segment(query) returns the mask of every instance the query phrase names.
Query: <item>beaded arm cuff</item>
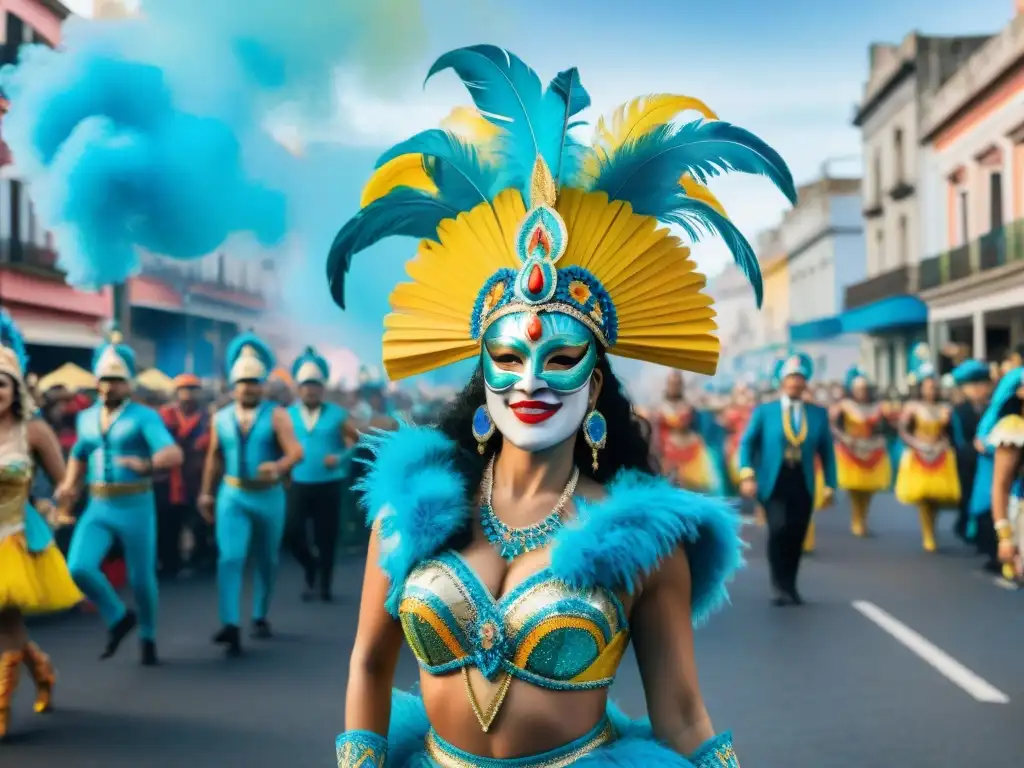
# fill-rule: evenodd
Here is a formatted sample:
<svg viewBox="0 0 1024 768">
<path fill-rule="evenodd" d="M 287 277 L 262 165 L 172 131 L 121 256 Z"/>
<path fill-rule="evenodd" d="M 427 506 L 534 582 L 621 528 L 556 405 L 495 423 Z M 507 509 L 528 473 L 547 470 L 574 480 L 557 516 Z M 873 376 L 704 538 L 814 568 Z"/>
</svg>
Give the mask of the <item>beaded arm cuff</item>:
<svg viewBox="0 0 1024 768">
<path fill-rule="evenodd" d="M 388 743 L 386 738 L 373 732 L 362 730 L 355 730 L 342 733 L 336 739 L 337 768 L 384 768 L 388 749 Z"/>
<path fill-rule="evenodd" d="M 751 468 L 742 468 L 739 473 L 740 480 L 746 480 L 751 479 L 755 477 L 755 471 Z"/>
<path fill-rule="evenodd" d="M 689 758 L 695 768 L 740 768 L 732 743 L 732 733 L 727 731 L 714 737 L 706 742 Z"/>
</svg>

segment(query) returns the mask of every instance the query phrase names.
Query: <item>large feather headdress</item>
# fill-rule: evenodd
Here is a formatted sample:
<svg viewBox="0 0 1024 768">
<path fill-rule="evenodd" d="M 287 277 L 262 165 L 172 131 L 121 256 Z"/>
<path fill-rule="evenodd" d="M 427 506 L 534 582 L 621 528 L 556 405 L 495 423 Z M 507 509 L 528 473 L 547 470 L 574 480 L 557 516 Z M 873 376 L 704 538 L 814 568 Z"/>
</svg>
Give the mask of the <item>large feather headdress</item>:
<svg viewBox="0 0 1024 768">
<path fill-rule="evenodd" d="M 405 235 L 423 240 L 407 271 L 412 280 L 395 288 L 383 338 L 383 361 L 389 377 L 397 380 L 478 355 L 481 335 L 494 319 L 513 312 L 563 312 L 586 324 L 609 353 L 701 373 L 714 373 L 720 352 L 711 300 L 686 246 L 662 224 L 677 225 L 694 243 L 708 233 L 723 237 L 761 304 L 763 281 L 754 251 L 706 186 L 708 179 L 732 171 L 764 175 L 793 203 L 797 195 L 789 169 L 779 155 L 755 135 L 717 118 L 703 102 L 683 96 L 653 95 L 631 101 L 598 122 L 592 144 L 585 145 L 573 137 L 579 114 L 591 104 L 575 67 L 559 73 L 545 89 L 536 73 L 512 53 L 484 44 L 450 51 L 435 62 L 427 77 L 452 68 L 468 88 L 476 109 L 458 107 L 439 129 L 424 131 L 385 152 L 364 191 L 361 210 L 337 234 L 327 261 L 333 299 L 344 308 L 345 277 L 355 254 L 388 236 Z M 672 122 L 681 112 L 695 110 L 703 117 L 680 126 Z"/>
<path fill-rule="evenodd" d="M 26 384 L 25 379 L 29 359 L 23 337 L 20 330 L 8 312 L 0 308 L 0 372 L 8 375 L 14 380 L 18 395 L 22 403 L 22 412 L 27 416 L 35 412 L 36 407 Z"/>
</svg>

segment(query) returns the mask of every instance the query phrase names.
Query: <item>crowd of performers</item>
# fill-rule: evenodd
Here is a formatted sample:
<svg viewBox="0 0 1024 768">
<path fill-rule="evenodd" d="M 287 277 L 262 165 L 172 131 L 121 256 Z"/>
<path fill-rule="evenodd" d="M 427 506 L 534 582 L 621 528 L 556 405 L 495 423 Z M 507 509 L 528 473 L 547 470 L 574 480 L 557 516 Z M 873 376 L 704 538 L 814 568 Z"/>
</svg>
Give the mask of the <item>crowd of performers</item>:
<svg viewBox="0 0 1024 768">
<path fill-rule="evenodd" d="M 293 362 L 292 373 L 300 398 L 286 409 L 267 397 L 266 381 L 275 364 L 272 350 L 253 333 L 242 334 L 229 345 L 225 369 L 232 394 L 228 403 L 209 412 L 193 406 L 200 383 L 191 376 L 178 378 L 179 401 L 158 411 L 132 398 L 136 354 L 116 333 L 93 356 L 98 401 L 77 414 L 77 436 L 66 460 L 55 432 L 39 414 L 24 377 L 27 361 L 22 337 L 10 317 L 0 313 L 0 739 L 8 732 L 11 704 L 23 665 L 36 685 L 35 712 L 50 711 L 56 674 L 48 656 L 29 639 L 25 616 L 66 611 L 88 600 L 107 630 L 99 659 L 111 659 L 130 635 L 137 632 L 142 666 L 158 665 L 159 566 L 176 569 L 176 536 L 161 537 L 161 521 L 178 518 L 179 507 L 198 508 L 214 538 L 218 607 L 222 625 L 212 639 L 232 658 L 242 653 L 242 625 L 248 623 L 252 639 L 272 638 L 269 618 L 281 553 L 285 542 L 304 568 L 306 598 L 330 601 L 342 488 L 357 430 L 346 409 L 323 399 L 330 367 L 311 347 Z M 123 553 L 132 606 L 126 605 L 105 562 L 116 547 Z M 247 561 L 253 565 L 252 604 L 243 622 L 243 576 Z M 31 495 L 36 469 L 48 476 L 53 491 L 44 498 Z M 55 544 L 55 534 L 73 527 L 66 558 Z M 163 484 L 167 509 L 157 514 L 157 484 Z M 361 426 L 394 427 L 379 414 Z"/>
<path fill-rule="evenodd" d="M 774 531 L 784 524 L 772 516 L 771 489 L 765 490 L 765 476 L 774 476 L 776 468 L 758 463 L 765 453 L 791 452 L 793 459 L 806 464 L 812 515 L 795 525 L 802 533 L 802 553 L 815 551 L 814 512 L 831 505 L 836 490 L 847 495 L 852 536 L 868 538 L 871 503 L 878 493 L 894 492 L 898 502 L 917 511 L 923 551 L 937 552 L 936 528 L 940 512 L 951 510 L 955 534 L 985 556 L 984 569 L 1017 582 L 1021 568 L 1007 568 L 1009 545 L 998 546 L 1013 528 L 999 521 L 1016 518 L 1016 506 L 1007 504 L 1006 471 L 994 478 L 1000 446 L 1009 452 L 1011 430 L 1024 424 L 1014 419 L 999 421 L 1008 414 L 1018 415 L 1019 366 L 1008 360 L 999 368 L 972 359 L 961 363 L 944 380 L 934 371 L 927 348 L 919 344 L 913 357 L 920 362 L 909 377 L 911 387 L 908 395 L 880 398 L 870 379 L 859 368 L 849 370 L 841 386 L 815 385 L 811 360 L 800 354 L 778 361 L 771 387 L 757 390 L 743 385 L 724 395 L 702 392 L 687 398 L 681 375 L 670 373 L 661 405 L 641 413 L 649 421 L 661 469 L 684 487 L 705 493 L 752 497 L 756 521 Z M 810 437 L 801 433 L 799 424 L 787 422 L 790 396 L 798 399 L 818 420 L 825 441 L 816 447 L 812 441 L 815 424 L 809 421 Z M 760 444 L 768 415 L 775 420 L 779 448 Z M 744 484 L 755 476 L 760 491 L 744 494 Z M 794 593 L 779 601 L 800 601 L 792 584 L 784 590 Z M 792 499 L 787 499 L 785 519 L 794 517 Z M 772 403 L 781 403 L 786 407 L 773 411 Z"/>
</svg>

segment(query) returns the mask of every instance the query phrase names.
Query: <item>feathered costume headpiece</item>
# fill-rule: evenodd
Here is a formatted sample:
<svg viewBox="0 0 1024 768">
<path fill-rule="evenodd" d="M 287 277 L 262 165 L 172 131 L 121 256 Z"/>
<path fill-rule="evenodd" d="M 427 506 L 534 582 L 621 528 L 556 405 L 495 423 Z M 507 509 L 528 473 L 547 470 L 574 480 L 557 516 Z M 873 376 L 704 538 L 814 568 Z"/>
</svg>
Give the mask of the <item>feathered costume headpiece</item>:
<svg viewBox="0 0 1024 768">
<path fill-rule="evenodd" d="M 107 334 L 107 341 L 93 352 L 92 372 L 96 379 L 121 379 L 129 381 L 133 380 L 137 374 L 136 356 L 134 350 L 124 342 L 123 336 L 116 326 L 112 326 Z"/>
<path fill-rule="evenodd" d="M 264 383 L 276 364 L 276 359 L 272 350 L 259 336 L 251 332 L 245 332 L 235 337 L 229 344 L 226 353 L 226 365 L 229 383 L 233 385 L 242 381 L 254 381 Z"/>
<path fill-rule="evenodd" d="M 385 320 L 383 359 L 389 377 L 397 380 L 475 356 L 490 323 L 510 313 L 564 313 L 585 324 L 610 353 L 702 373 L 715 373 L 719 352 L 712 302 L 687 248 L 660 223 L 678 225 L 693 242 L 708 232 L 723 237 L 761 304 L 763 279 L 753 250 L 705 185 L 709 178 L 733 171 L 765 175 L 794 203 L 797 195 L 789 169 L 777 153 L 753 134 L 721 120 L 697 99 L 670 95 L 640 97 L 598 122 L 593 143 L 586 147 L 571 135 L 590 99 L 575 68 L 560 72 L 545 89 L 536 73 L 512 53 L 484 44 L 448 52 L 435 62 L 427 77 L 452 68 L 468 88 L 477 109 L 457 108 L 441 128 L 423 132 L 385 152 L 364 191 L 362 210 L 338 232 L 327 263 L 333 299 L 344 308 L 345 277 L 355 254 L 390 235 L 406 235 L 424 240 L 407 269 L 412 282 L 400 284 L 391 295 L 392 312 Z M 699 111 L 703 118 L 677 127 L 671 121 L 687 109 Z"/>
<path fill-rule="evenodd" d="M 22 334 L 12 318 L 6 310 L 0 308 L 0 373 L 6 374 L 12 378 L 15 383 L 15 387 L 22 404 L 22 412 L 27 417 L 35 412 L 36 407 L 25 383 L 25 374 L 29 360 Z"/>
<path fill-rule="evenodd" d="M 300 356 L 296 358 L 292 366 L 291 374 L 296 386 L 308 383 L 325 384 L 330 376 L 330 367 L 326 359 L 321 356 L 314 347 L 308 346 Z"/>
</svg>

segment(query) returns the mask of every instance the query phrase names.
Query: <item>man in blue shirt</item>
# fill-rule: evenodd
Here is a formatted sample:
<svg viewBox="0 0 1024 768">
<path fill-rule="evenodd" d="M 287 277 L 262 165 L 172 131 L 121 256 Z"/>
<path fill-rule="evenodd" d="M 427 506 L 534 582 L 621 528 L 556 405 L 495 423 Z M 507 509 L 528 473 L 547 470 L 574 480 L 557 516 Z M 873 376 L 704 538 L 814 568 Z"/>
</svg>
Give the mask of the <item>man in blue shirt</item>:
<svg viewBox="0 0 1024 768">
<path fill-rule="evenodd" d="M 332 580 L 339 528 L 347 449 L 359 438 L 345 408 L 324 401 L 325 385 L 329 379 L 329 364 L 310 346 L 295 361 L 292 368 L 292 376 L 299 389 L 300 400 L 288 408 L 297 437 L 303 448 L 304 458 L 292 471 L 292 482 L 288 494 L 288 528 L 287 540 L 292 553 L 304 569 L 305 581 L 304 600 L 312 600 L 318 587 L 321 600 L 329 603 L 332 598 Z M 312 522 L 315 556 L 311 549 L 307 531 Z"/>
<path fill-rule="evenodd" d="M 72 450 L 65 479 L 54 495 L 61 508 L 71 510 L 85 480 L 88 484 L 89 501 L 76 527 L 69 549 L 68 566 L 79 587 L 96 606 L 108 628 L 108 640 L 101 659 L 112 658 L 127 635 L 138 625 L 140 631 L 143 665 L 157 665 L 156 626 L 158 599 L 156 542 L 157 524 L 152 474 L 178 468 L 184 457 L 156 411 L 131 401 L 131 383 L 137 372 L 134 352 L 115 331 L 108 342 L 94 354 L 93 373 L 98 381 L 99 402 L 78 415 L 77 440 Z M 115 541 L 122 545 L 137 613 L 127 608 L 100 568 Z"/>
<path fill-rule="evenodd" d="M 211 523 L 216 519 L 219 609 L 222 628 L 214 637 L 214 642 L 224 646 L 229 657 L 241 654 L 239 623 L 246 560 L 251 556 L 254 568 L 252 622 L 252 636 L 258 640 L 272 637 L 267 616 L 276 579 L 286 514 L 283 480 L 303 456 L 287 411 L 264 398 L 265 383 L 274 366 L 274 355 L 267 345 L 255 335 L 247 332 L 233 340 L 228 351 L 228 375 L 234 401 L 220 409 L 215 415 L 198 504 L 201 514 Z"/>
</svg>

